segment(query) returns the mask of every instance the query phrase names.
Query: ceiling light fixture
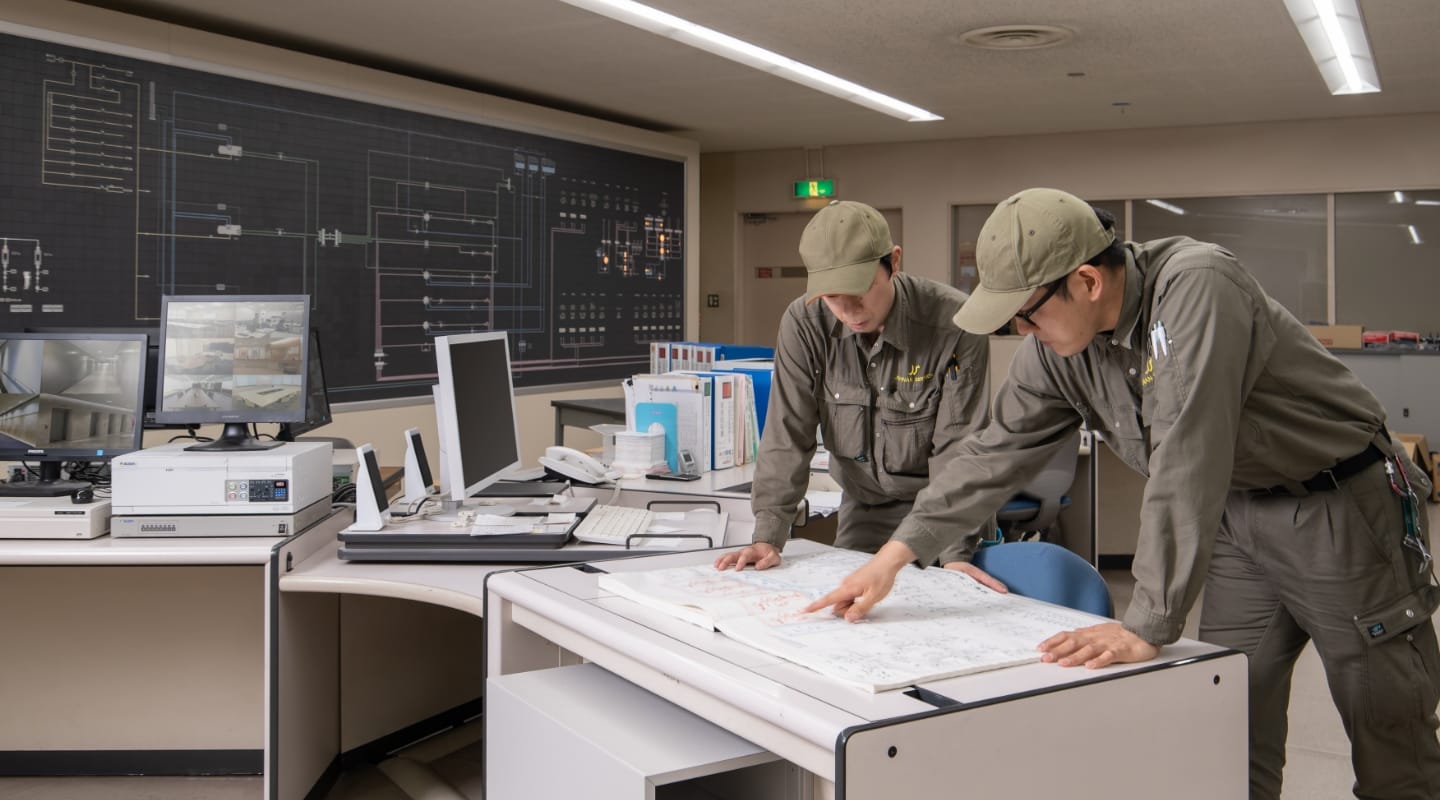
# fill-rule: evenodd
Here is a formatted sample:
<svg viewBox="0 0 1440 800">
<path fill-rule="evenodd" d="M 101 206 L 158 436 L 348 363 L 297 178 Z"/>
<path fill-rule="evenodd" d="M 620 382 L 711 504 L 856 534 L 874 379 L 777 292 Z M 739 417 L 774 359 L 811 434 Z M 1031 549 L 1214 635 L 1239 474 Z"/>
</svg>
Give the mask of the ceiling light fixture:
<svg viewBox="0 0 1440 800">
<path fill-rule="evenodd" d="M 1285 0 L 1285 5 L 1332 95 L 1371 93 L 1381 91 L 1380 85 L 1357 0 Z"/>
<path fill-rule="evenodd" d="M 1416 200 L 1414 205 L 1421 206 L 1440 206 L 1440 201 L 1434 200 Z"/>
<path fill-rule="evenodd" d="M 631 0 L 561 0 L 566 3 L 774 75 L 899 119 L 914 122 L 943 120 L 941 116 L 736 38 Z"/>
<path fill-rule="evenodd" d="M 1403 191 L 1397 191 L 1392 192 L 1393 202 L 1397 204 L 1402 204 L 1406 202 L 1406 197 Z"/>
<path fill-rule="evenodd" d="M 1424 243 L 1417 229 L 1414 225 L 1407 225 L 1408 232 L 1413 244 L 1418 245 Z"/>
<path fill-rule="evenodd" d="M 1155 199 L 1146 199 L 1146 203 L 1174 214 L 1179 215 L 1184 215 L 1188 212 L 1183 208 L 1163 200 Z"/>
</svg>

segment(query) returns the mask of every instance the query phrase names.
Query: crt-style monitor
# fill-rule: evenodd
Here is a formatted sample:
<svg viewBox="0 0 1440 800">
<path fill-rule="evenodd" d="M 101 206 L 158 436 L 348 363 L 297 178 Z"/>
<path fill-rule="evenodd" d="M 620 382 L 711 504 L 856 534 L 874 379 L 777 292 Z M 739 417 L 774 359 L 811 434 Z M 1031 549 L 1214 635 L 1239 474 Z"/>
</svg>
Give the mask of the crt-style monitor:
<svg viewBox="0 0 1440 800">
<path fill-rule="evenodd" d="M 60 480 L 61 464 L 72 461 L 87 462 L 106 461 L 142 447 L 142 415 L 146 370 L 146 338 L 144 334 L 0 333 L 0 461 L 38 461 L 41 480 L 0 485 L 0 496 L 58 496 L 89 487 L 89 482 Z"/>
<path fill-rule="evenodd" d="M 214 295 L 210 296 L 166 296 L 162 298 L 160 376 L 155 420 L 160 423 L 223 424 L 223 433 L 212 443 L 192 446 L 186 450 L 264 450 L 281 445 L 280 441 L 258 441 L 250 435 L 249 426 L 254 423 L 300 423 L 306 419 L 307 359 L 309 333 L 309 297 L 302 295 L 261 295 L 239 296 Z"/>
<path fill-rule="evenodd" d="M 518 468 L 520 461 L 519 437 L 515 414 L 508 339 L 503 331 L 442 336 L 436 338 L 436 356 L 439 378 L 435 391 L 440 457 L 442 490 L 448 499 L 459 502 L 499 479 L 503 473 Z"/>
</svg>

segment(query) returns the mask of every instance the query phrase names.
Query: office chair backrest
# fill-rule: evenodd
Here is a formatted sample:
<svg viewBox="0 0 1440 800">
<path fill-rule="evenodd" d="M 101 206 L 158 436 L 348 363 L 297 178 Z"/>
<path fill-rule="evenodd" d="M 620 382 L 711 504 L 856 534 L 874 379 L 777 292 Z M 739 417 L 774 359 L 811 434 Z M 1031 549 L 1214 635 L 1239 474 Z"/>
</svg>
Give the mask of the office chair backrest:
<svg viewBox="0 0 1440 800">
<path fill-rule="evenodd" d="M 1079 434 L 1078 429 L 1042 469 L 998 515 L 1002 528 L 1030 531 L 1041 531 L 1049 529 L 1055 522 L 1061 510 L 1067 501 L 1066 494 L 1073 483 L 1078 456 Z"/>
<path fill-rule="evenodd" d="M 974 556 L 973 564 L 1006 584 L 1010 591 L 1020 595 L 1107 617 L 1112 616 L 1113 608 L 1106 583 L 1098 571 L 1080 556 L 1058 545 L 1045 542 L 1010 542 L 981 548 Z"/>
</svg>

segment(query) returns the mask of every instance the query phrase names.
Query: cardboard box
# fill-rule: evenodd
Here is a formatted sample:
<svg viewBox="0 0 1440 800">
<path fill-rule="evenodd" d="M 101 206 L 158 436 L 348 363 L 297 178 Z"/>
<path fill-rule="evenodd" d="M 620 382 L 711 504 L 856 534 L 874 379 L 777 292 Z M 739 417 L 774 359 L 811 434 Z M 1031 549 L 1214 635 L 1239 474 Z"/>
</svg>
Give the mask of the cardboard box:
<svg viewBox="0 0 1440 800">
<path fill-rule="evenodd" d="M 1433 488 L 1430 501 L 1440 503 L 1440 465 L 1437 465 L 1436 453 L 1430 451 L 1427 441 L 1423 435 L 1399 433 L 1393 433 L 1393 438 L 1402 444 L 1409 458 L 1429 475 Z"/>
<path fill-rule="evenodd" d="M 1327 348 L 1338 349 L 1362 349 L 1362 337 L 1364 329 L 1362 325 L 1306 325 L 1307 329 Z"/>
</svg>

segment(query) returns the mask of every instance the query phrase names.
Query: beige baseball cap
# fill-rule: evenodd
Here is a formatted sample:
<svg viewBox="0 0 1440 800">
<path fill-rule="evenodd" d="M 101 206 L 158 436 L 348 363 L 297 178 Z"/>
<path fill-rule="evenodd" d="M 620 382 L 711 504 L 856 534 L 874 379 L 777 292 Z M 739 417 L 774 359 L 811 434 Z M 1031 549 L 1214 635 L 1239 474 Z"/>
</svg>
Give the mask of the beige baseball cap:
<svg viewBox="0 0 1440 800">
<path fill-rule="evenodd" d="M 980 285 L 954 316 L 954 324 L 970 333 L 987 334 L 999 329 L 1018 313 L 1036 289 L 1062 277 L 1101 253 L 1115 240 L 1115 233 L 1103 226 L 1090 205 L 1074 195 L 1057 189 L 1033 188 L 1019 192 L 999 204 L 983 226 L 975 248 Z"/>
<path fill-rule="evenodd" d="M 826 294 L 864 295 L 872 285 L 879 260 L 892 252 L 894 247 L 888 224 L 881 213 L 869 205 L 852 201 L 833 201 L 818 212 L 807 225 L 800 240 L 799 250 L 808 273 L 806 303 Z"/>
</svg>

